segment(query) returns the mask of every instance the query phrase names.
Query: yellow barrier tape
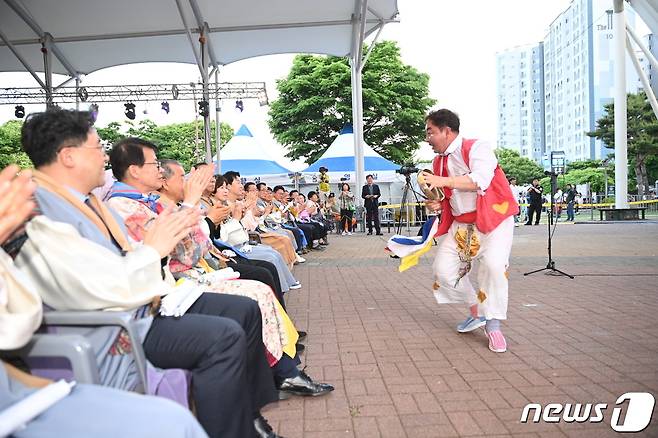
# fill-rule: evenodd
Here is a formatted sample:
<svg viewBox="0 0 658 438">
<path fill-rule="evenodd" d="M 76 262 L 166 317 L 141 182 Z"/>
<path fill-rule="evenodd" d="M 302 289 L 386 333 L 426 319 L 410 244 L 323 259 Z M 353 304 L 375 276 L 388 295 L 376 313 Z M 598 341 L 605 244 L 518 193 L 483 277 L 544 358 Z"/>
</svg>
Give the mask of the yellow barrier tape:
<svg viewBox="0 0 658 438">
<path fill-rule="evenodd" d="M 579 208 L 604 207 L 614 207 L 615 203 L 598 203 L 594 204 L 577 204 Z M 658 203 L 658 199 L 654 200 L 634 201 L 629 202 L 629 205 L 652 204 Z M 402 208 L 402 204 L 388 204 L 386 205 L 381 205 L 377 208 L 382 209 L 393 209 Z M 405 208 L 407 205 L 411 207 L 416 206 L 424 206 L 424 203 L 417 203 L 413 202 L 415 203 L 404 204 Z M 554 206 L 561 206 L 565 208 L 567 207 L 567 203 L 555 203 Z M 550 203 L 545 203 L 541 205 L 544 207 L 550 207 Z M 527 206 L 530 204 L 524 203 L 519 206 Z"/>
</svg>

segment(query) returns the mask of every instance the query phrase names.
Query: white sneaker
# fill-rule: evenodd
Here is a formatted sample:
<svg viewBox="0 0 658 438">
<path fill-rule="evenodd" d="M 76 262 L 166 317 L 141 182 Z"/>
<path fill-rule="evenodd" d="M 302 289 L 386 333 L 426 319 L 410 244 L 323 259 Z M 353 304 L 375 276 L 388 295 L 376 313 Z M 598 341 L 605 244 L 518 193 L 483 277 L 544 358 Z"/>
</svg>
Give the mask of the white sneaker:
<svg viewBox="0 0 658 438">
<path fill-rule="evenodd" d="M 348 232 L 344 231 L 342 232 L 342 236 L 344 236 L 348 234 L 346 233 Z"/>
<path fill-rule="evenodd" d="M 302 286 L 300 282 L 298 280 L 297 282 L 289 286 L 289 289 L 292 290 L 296 290 L 301 288 Z"/>
<path fill-rule="evenodd" d="M 295 263 L 305 263 L 306 261 L 306 259 L 302 257 L 297 254 L 296 257 Z"/>
<path fill-rule="evenodd" d="M 346 232 L 348 233 L 346 234 L 351 236 L 352 234 L 352 232 Z"/>
</svg>

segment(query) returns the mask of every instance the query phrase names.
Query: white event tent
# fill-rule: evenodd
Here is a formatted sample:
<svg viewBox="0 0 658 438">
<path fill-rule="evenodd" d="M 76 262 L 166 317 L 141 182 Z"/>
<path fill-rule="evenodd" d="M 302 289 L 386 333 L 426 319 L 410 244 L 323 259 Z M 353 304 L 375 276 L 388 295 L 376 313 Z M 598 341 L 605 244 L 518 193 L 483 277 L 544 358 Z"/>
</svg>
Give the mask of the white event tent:
<svg viewBox="0 0 658 438">
<path fill-rule="evenodd" d="M 265 182 L 270 186 L 282 184 L 290 184 L 294 174 L 289 170 L 277 163 L 254 137 L 246 125 L 243 124 L 229 141 L 221 150 L 222 160 L 222 172 L 235 171 L 239 172 L 244 181 Z"/>
<path fill-rule="evenodd" d="M 0 72 L 15 71 L 29 71 L 43 91 L 45 103 L 52 103 L 54 91 L 73 80 L 78 87 L 81 76 L 106 67 L 139 62 L 180 62 L 197 64 L 202 78 L 204 101 L 210 101 L 209 82 L 212 75 L 217 83 L 220 65 L 256 56 L 283 53 L 317 53 L 349 57 L 352 76 L 352 107 L 356 133 L 354 145 L 357 177 L 361 182 L 364 176 L 362 143 L 363 139 L 361 73 L 370 52 L 363 53 L 363 40 L 376 32 L 375 41 L 385 24 L 398 21 L 397 0 L 281 0 L 273 1 L 251 0 L 177 0 L 165 2 L 158 0 L 57 0 L 1 0 L 0 5 Z M 210 162 L 210 118 L 206 113 L 204 120 L 207 158 Z M 61 84 L 53 84 L 53 73 L 67 74 L 70 78 Z M 37 70 L 45 72 L 45 81 L 37 75 Z"/>
<path fill-rule="evenodd" d="M 300 185 L 304 189 L 312 190 L 310 186 L 317 186 L 319 178 L 319 167 L 327 167 L 332 191 L 337 191 L 340 183 L 344 181 L 351 185 L 352 190 L 360 195 L 361 185 L 356 182 L 356 178 L 354 154 L 354 133 L 351 125 L 346 125 L 325 152 L 318 160 L 302 171 L 302 178 Z M 401 166 L 382 157 L 369 145 L 363 142 L 364 168 L 366 174 L 371 174 L 382 191 L 382 201 L 390 201 L 391 195 L 391 187 L 395 193 L 395 186 L 400 186 L 404 184 L 404 178 L 394 171 Z"/>
</svg>

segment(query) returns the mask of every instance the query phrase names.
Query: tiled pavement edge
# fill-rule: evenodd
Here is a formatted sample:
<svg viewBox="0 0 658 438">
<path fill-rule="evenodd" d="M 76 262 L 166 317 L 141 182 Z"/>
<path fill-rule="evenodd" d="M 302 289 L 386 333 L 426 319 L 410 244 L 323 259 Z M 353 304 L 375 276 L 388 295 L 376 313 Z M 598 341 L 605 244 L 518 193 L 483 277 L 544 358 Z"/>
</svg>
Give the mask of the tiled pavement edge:
<svg viewBox="0 0 658 438">
<path fill-rule="evenodd" d="M 483 330 L 468 334 L 456 334 L 454 325 L 465 317 L 464 306 L 437 306 L 432 295 L 430 267 L 435 251 L 422 258 L 420 265 L 404 273 L 397 273 L 398 260 L 390 259 L 383 251 L 388 236 L 332 236 L 328 250 L 309 254 L 308 263 L 295 267 L 295 274 L 304 287 L 287 295 L 287 307 L 297 326 L 309 332 L 303 361 L 312 377 L 335 384 L 336 390 L 328 396 L 308 399 L 294 398 L 267 408 L 265 414 L 277 431 L 286 437 L 435 437 L 450 436 L 597 437 L 617 435 L 609 426 L 615 399 L 623 393 L 634 391 L 658 393 L 658 224 L 595 224 L 558 227 L 554 237 L 554 257 L 558 268 L 577 276 L 574 280 L 542 273 L 524 277 L 524 272 L 546 266 L 546 227 L 517 227 L 511 261 L 509 320 L 503 325 L 510 351 L 501 355 L 489 352 Z M 544 423 L 520 424 L 521 409 L 528 403 L 608 403 L 604 421 L 598 424 Z M 658 418 L 654 418 L 649 428 L 634 436 L 658 436 Z"/>
</svg>

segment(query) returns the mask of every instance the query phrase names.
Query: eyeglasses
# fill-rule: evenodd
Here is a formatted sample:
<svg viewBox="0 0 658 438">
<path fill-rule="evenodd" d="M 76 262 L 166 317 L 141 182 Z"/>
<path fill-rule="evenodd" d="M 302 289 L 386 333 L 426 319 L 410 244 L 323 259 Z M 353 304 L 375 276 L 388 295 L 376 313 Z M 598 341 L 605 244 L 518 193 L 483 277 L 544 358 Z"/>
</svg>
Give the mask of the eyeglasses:
<svg viewBox="0 0 658 438">
<path fill-rule="evenodd" d="M 106 153 L 105 147 L 103 145 L 95 146 L 72 145 L 71 145 L 68 145 L 61 147 L 58 152 L 58 153 L 67 148 L 86 149 L 93 149 L 98 151 L 102 150 L 104 154 L 105 153 Z"/>
<path fill-rule="evenodd" d="M 161 168 L 161 164 L 158 162 L 146 162 L 142 164 L 145 165 L 154 165 L 159 169 Z"/>
</svg>

